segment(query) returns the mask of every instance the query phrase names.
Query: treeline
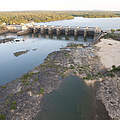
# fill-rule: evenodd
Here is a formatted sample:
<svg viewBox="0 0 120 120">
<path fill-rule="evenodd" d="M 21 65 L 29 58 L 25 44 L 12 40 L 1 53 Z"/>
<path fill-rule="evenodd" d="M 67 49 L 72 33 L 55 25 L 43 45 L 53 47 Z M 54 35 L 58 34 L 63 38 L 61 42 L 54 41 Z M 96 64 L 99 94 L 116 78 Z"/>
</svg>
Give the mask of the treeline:
<svg viewBox="0 0 120 120">
<path fill-rule="evenodd" d="M 118 11 L 119 12 L 109 11 L 69 11 L 65 12 L 65 13 L 72 16 L 76 17 L 80 16 L 78 17 L 92 18 L 107 18 L 116 17 L 120 17 L 120 12 Z"/>
<path fill-rule="evenodd" d="M 4 23 L 9 24 L 15 24 L 28 23 L 32 21 L 37 22 L 46 22 L 60 20 L 69 19 L 73 19 L 73 18 L 78 16 L 88 18 L 101 18 L 116 17 L 120 17 L 120 12 L 118 11 L 119 12 L 105 11 L 22 11 L 20 12 L 0 12 L 0 24 Z"/>
<path fill-rule="evenodd" d="M 0 24 L 4 23 L 9 24 L 15 24 L 28 23 L 32 21 L 37 22 L 37 23 L 40 22 L 46 22 L 60 20 L 69 19 L 73 19 L 74 17 L 70 15 L 62 13 L 62 14 L 58 12 L 50 11 L 25 11 L 23 12 L 0 12 Z"/>
</svg>

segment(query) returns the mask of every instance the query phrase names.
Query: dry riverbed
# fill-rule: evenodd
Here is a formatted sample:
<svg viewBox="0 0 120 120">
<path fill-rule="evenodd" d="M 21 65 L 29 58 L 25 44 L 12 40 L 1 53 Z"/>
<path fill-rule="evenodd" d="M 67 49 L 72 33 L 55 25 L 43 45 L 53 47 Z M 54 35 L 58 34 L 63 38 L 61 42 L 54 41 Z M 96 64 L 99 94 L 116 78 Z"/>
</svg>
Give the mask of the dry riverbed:
<svg viewBox="0 0 120 120">
<path fill-rule="evenodd" d="M 62 80 L 62 79 L 71 74 L 78 76 L 86 81 L 86 84 L 94 87 L 94 83 L 97 81 L 101 81 L 101 79 L 106 77 L 110 77 L 111 78 L 112 77 L 107 75 L 104 77 L 103 74 L 107 71 L 102 63 L 100 62 L 101 60 L 98 56 L 97 50 L 98 52 L 98 47 L 93 46 L 89 47 L 85 47 L 81 45 L 72 44 L 65 48 L 47 55 L 49 56 L 45 59 L 44 63 L 38 66 L 33 70 L 24 75 L 20 78 L 9 83 L 3 86 L 0 86 L 0 118 L 2 118 L 2 120 L 30 120 L 34 119 L 34 118 L 41 109 L 40 104 L 41 100 L 45 94 L 52 92 L 55 89 L 61 84 Z M 97 95 L 98 100 L 102 100 L 102 102 L 106 105 L 104 101 L 103 97 L 105 94 L 101 87 L 98 87 L 100 95 L 99 98 Z M 96 116 L 96 120 L 100 120 L 97 114 Z M 106 107 L 109 113 L 109 115 L 111 115 L 109 111 Z M 100 94 L 104 94 L 103 96 Z M 104 82 L 100 83 L 103 84 Z"/>
</svg>

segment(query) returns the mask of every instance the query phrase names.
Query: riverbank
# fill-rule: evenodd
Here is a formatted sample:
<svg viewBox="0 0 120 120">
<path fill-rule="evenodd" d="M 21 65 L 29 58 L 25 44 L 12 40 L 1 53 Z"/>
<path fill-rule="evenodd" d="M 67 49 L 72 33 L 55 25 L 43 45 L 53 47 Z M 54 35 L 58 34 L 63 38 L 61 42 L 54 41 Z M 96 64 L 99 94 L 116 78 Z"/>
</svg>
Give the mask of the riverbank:
<svg viewBox="0 0 120 120">
<path fill-rule="evenodd" d="M 98 100 L 102 100 L 102 102 L 105 106 L 106 110 L 107 110 L 110 117 L 114 120 L 120 120 L 120 89 L 120 71 L 120 60 L 119 62 L 120 56 L 120 42 L 115 40 L 109 39 L 102 39 L 100 40 L 102 41 L 95 46 L 99 47 L 99 51 L 97 53 L 101 60 L 101 61 L 106 68 L 109 69 L 98 79 L 102 79 L 101 80 L 100 86 L 97 92 L 97 96 Z"/>
</svg>

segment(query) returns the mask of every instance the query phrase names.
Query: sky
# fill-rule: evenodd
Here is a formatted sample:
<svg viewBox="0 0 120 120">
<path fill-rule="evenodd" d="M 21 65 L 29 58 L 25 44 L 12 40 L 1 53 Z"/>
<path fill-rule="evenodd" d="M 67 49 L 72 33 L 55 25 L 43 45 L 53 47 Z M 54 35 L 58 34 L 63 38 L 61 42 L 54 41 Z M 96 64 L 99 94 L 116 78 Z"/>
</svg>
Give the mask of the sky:
<svg viewBox="0 0 120 120">
<path fill-rule="evenodd" d="M 107 10 L 116 11 L 120 11 L 120 0 L 0 0 L 0 11 L 13 11 L 30 10 Z"/>
</svg>

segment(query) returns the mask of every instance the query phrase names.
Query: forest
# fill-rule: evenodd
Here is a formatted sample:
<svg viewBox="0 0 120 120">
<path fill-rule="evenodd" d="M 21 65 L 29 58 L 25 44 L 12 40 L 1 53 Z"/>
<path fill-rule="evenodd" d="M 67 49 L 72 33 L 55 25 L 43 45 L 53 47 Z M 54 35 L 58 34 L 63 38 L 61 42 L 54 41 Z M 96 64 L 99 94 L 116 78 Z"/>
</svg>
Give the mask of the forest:
<svg viewBox="0 0 120 120">
<path fill-rule="evenodd" d="M 69 19 L 73 19 L 74 17 L 70 15 L 62 13 L 51 11 L 24 11 L 20 12 L 0 12 L 0 24 L 5 23 L 8 25 L 11 24 L 15 24 L 28 23 L 32 21 L 37 22 L 37 23 L 40 22 L 46 22 L 60 20 Z"/>
<path fill-rule="evenodd" d="M 120 12 L 118 11 L 64 11 L 66 12 L 62 12 L 71 16 L 77 17 L 80 16 L 78 17 L 92 18 L 109 18 L 116 17 L 120 17 Z"/>
</svg>

